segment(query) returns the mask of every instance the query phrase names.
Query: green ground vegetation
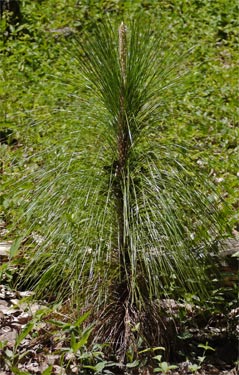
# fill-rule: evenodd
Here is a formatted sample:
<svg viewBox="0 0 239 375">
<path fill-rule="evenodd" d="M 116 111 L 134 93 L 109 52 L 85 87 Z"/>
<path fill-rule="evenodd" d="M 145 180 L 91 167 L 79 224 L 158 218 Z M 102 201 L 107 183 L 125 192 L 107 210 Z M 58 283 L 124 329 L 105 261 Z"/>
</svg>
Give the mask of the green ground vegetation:
<svg viewBox="0 0 239 375">
<path fill-rule="evenodd" d="M 191 48 L 196 48 L 188 67 L 192 72 L 188 78 L 187 87 L 182 96 L 177 96 L 163 107 L 160 116 L 160 123 L 163 131 L 160 136 L 182 145 L 190 143 L 193 149 L 192 155 L 196 163 L 209 174 L 216 184 L 219 193 L 231 205 L 235 208 L 234 213 L 229 219 L 232 226 L 238 222 L 237 206 L 238 186 L 238 120 L 237 97 L 238 73 L 238 22 L 237 18 L 238 6 L 236 1 L 217 1 L 213 3 L 206 1 L 178 1 L 163 1 L 157 5 L 152 1 L 102 1 L 98 2 L 88 1 L 60 3 L 52 1 L 32 2 L 24 1 L 21 5 L 23 16 L 23 24 L 12 27 L 11 36 L 1 38 L 1 130 L 7 129 L 13 133 L 1 147 L 1 154 L 4 173 L 2 177 L 3 184 L 13 173 L 17 179 L 39 164 L 43 158 L 39 151 L 52 143 L 58 142 L 63 146 L 65 134 L 75 130 L 79 118 L 84 117 L 84 104 L 81 99 L 82 91 L 79 74 L 73 56 L 67 53 L 75 32 L 80 36 L 86 29 L 90 30 L 105 17 L 120 21 L 134 17 L 134 12 L 141 11 L 145 16 L 150 15 L 152 29 L 168 29 L 168 43 L 185 51 Z M 2 183 L 1 202 L 2 218 L 9 223 L 18 210 L 12 196 Z M 5 33 L 6 24 L 4 18 L 1 22 L 2 37 Z M 9 147 L 13 137 L 21 147 Z M 26 162 L 27 157 L 36 154 L 35 158 L 31 159 L 31 163 Z"/>
</svg>

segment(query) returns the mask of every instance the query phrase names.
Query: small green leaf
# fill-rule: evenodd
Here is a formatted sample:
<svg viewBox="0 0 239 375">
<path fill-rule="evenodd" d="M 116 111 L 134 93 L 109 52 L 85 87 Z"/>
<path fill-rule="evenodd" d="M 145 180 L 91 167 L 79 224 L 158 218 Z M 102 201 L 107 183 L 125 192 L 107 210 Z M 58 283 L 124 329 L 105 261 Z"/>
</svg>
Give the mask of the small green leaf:
<svg viewBox="0 0 239 375">
<path fill-rule="evenodd" d="M 197 357 L 199 362 L 201 363 L 204 362 L 204 361 L 206 357 L 204 356 L 199 356 Z"/>
<path fill-rule="evenodd" d="M 16 239 L 12 244 L 10 248 L 10 258 L 13 258 L 17 253 L 19 249 L 23 239 L 24 238 L 20 237 Z"/>
<path fill-rule="evenodd" d="M 80 341 L 74 344 L 74 353 L 75 353 L 86 344 L 91 333 L 93 329 L 91 326 L 90 328 L 86 328 L 88 329 L 83 333 L 81 338 Z"/>
<path fill-rule="evenodd" d="M 6 340 L 4 341 L 0 341 L 0 350 L 5 348 L 7 345 L 8 341 Z"/>
<path fill-rule="evenodd" d="M 71 336 L 71 348 L 73 349 L 74 353 L 77 351 L 76 346 L 76 340 L 75 335 L 72 331 Z"/>
<path fill-rule="evenodd" d="M 5 353 L 8 358 L 13 358 L 14 355 L 12 350 L 8 349 L 7 350 L 6 348 Z"/>
<path fill-rule="evenodd" d="M 107 361 L 101 361 L 103 362 L 99 362 L 95 367 L 96 374 L 97 373 L 101 373 L 104 368 L 106 367 L 107 363 Z"/>
<path fill-rule="evenodd" d="M 132 332 L 138 332 L 140 327 L 140 323 L 139 322 L 132 328 Z"/>
<path fill-rule="evenodd" d="M 161 346 L 157 347 L 153 347 L 152 350 L 154 351 L 161 350 L 165 351 L 165 348 Z"/>
<path fill-rule="evenodd" d="M 167 362 L 161 362 L 160 365 L 161 369 L 163 372 L 167 372 L 169 370 L 169 366 Z"/>
<path fill-rule="evenodd" d="M 152 357 L 157 360 L 159 363 L 161 361 L 162 357 L 162 355 L 159 355 Z"/>
<path fill-rule="evenodd" d="M 165 348 L 163 347 L 155 347 L 151 348 L 147 348 L 143 350 L 139 351 L 139 354 L 145 353 L 150 351 L 154 351 L 161 350 L 165 351 Z"/>
<path fill-rule="evenodd" d="M 195 372 L 201 368 L 202 367 L 196 364 L 191 364 L 193 365 L 189 365 L 189 367 L 188 367 L 191 372 Z"/>
<path fill-rule="evenodd" d="M 198 346 L 199 348 L 203 348 L 205 350 L 210 350 L 215 351 L 215 349 L 207 344 L 209 343 L 207 341 L 206 344 L 199 344 Z"/>
<path fill-rule="evenodd" d="M 53 366 L 52 365 L 50 366 L 46 369 L 43 371 L 42 375 L 51 375 L 52 370 Z"/>
<path fill-rule="evenodd" d="M 32 322 L 29 322 L 17 337 L 14 348 L 15 351 L 20 344 L 26 337 L 30 332 L 33 328 L 34 326 L 34 322 L 30 321 Z"/>
<path fill-rule="evenodd" d="M 78 319 L 74 324 L 75 327 L 79 327 L 88 317 L 90 315 L 90 311 L 88 311 L 85 313 L 79 318 Z"/>
<path fill-rule="evenodd" d="M 138 352 L 140 354 L 148 352 L 154 350 L 151 348 L 147 348 Z"/>
<path fill-rule="evenodd" d="M 167 367 L 171 370 L 178 368 L 178 366 L 176 365 L 170 365 Z"/>
<path fill-rule="evenodd" d="M 134 361 L 130 363 L 127 363 L 126 366 L 128 368 L 134 368 L 138 366 L 139 365 L 139 361 L 137 360 Z"/>
</svg>

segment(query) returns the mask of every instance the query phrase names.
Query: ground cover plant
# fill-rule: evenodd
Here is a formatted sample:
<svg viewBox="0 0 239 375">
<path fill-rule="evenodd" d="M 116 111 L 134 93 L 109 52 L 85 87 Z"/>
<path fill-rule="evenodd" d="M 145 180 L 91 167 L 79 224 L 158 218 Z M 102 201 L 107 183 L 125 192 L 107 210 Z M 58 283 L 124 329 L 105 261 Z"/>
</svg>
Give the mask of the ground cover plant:
<svg viewBox="0 0 239 375">
<path fill-rule="evenodd" d="M 4 211 L 2 226 L 13 224 L 16 240 L 10 253 L 17 254 L 22 242 L 24 253 L 19 254 L 16 261 L 25 263 L 23 277 L 24 285 L 36 289 L 39 296 L 54 300 L 70 297 L 79 307 L 93 308 L 96 325 L 95 340 L 110 341 L 114 352 L 123 363 L 129 348 L 136 347 L 141 339 L 149 346 L 162 345 L 167 350 L 171 344 L 159 300 L 167 296 L 185 298 L 190 295 L 199 298 L 209 286 L 206 276 L 209 259 L 205 255 L 211 244 L 225 233 L 219 212 L 228 218 L 231 229 L 237 221 L 237 212 L 227 213 L 215 190 L 226 197 L 231 207 L 236 207 L 237 176 L 236 162 L 237 134 L 234 93 L 234 44 L 236 36 L 233 25 L 236 6 L 231 7 L 222 35 L 214 36 L 223 14 L 223 6 L 194 5 L 198 18 L 194 18 L 186 3 L 174 4 L 165 1 L 159 9 L 149 2 L 152 23 L 158 18 L 158 10 L 165 15 L 159 19 L 163 26 L 171 22 L 172 33 L 160 38 L 156 26 L 141 30 L 147 18 L 141 18 L 135 23 L 128 19 L 127 28 L 122 24 L 118 38 L 117 28 L 102 21 L 104 17 L 89 5 L 83 10 L 92 14 L 94 22 L 82 18 L 80 25 L 73 14 L 74 4 L 65 13 L 63 7 L 59 6 L 60 17 L 47 34 L 44 27 L 45 20 L 40 18 L 41 12 L 40 5 L 26 6 L 25 16 L 31 32 L 13 30 L 2 46 L 2 60 L 4 64 L 3 114 L 4 118 L 1 151 L 3 156 L 2 175 L 2 207 Z M 195 29 L 195 24 L 206 27 L 207 50 L 203 43 L 196 48 L 194 56 L 204 62 L 195 69 L 195 62 L 189 55 L 182 59 L 181 51 L 189 51 L 188 32 Z M 218 95 L 222 89 L 216 80 L 224 70 L 214 55 L 230 50 L 229 73 L 222 73 L 231 80 L 225 87 L 225 98 Z M 107 7 L 103 1 L 106 10 L 114 13 L 118 24 L 131 8 L 129 4 Z M 182 22 L 188 29 L 175 44 L 175 34 L 180 28 L 174 15 L 185 14 L 191 22 Z M 217 183 L 215 189 L 200 176 L 202 171 L 210 174 Z M 202 17 L 208 10 L 215 25 L 206 24 Z M 214 71 L 214 67 L 204 61 L 210 54 L 220 73 Z M 16 94 L 11 82 L 17 77 L 20 90 Z M 218 153 L 221 146 L 226 159 L 218 161 Z M 12 93 L 17 105 L 5 99 Z M 70 29 L 64 29 L 68 11 Z M 142 6 L 140 2 L 132 5 L 132 11 Z M 31 18 L 37 20 L 37 28 L 32 27 Z M 62 35 L 62 29 L 68 33 L 66 43 Z M 66 55 L 73 41 L 74 52 Z M 185 84 L 176 84 L 181 74 Z M 207 77 L 206 82 L 198 83 L 203 76 Z M 11 61 L 12 70 L 5 69 Z M 205 98 L 205 88 L 211 87 Z M 191 74 L 184 76 L 186 70 L 191 70 Z M 53 1 L 47 4 L 52 11 Z M 7 189 L 15 190 L 15 194 L 9 193 Z M 55 68 L 49 75 L 50 65 Z M 217 48 L 213 43 L 219 39 Z M 196 27 L 195 34 L 200 33 Z"/>
</svg>

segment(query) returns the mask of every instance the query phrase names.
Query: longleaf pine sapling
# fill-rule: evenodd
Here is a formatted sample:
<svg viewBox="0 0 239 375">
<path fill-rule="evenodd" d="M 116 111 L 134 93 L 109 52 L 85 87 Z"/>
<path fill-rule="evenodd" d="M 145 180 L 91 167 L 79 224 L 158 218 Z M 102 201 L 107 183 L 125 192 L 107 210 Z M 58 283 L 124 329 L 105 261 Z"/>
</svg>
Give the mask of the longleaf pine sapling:
<svg viewBox="0 0 239 375">
<path fill-rule="evenodd" d="M 48 164 L 33 173 L 33 181 L 36 187 L 28 201 L 24 219 L 29 243 L 33 231 L 41 240 L 26 248 L 27 262 L 20 280 L 29 287 L 34 288 L 38 295 L 58 300 L 67 299 L 92 311 L 96 324 L 94 339 L 102 342 L 109 341 L 121 360 L 139 334 L 150 347 L 161 345 L 167 348 L 169 332 L 166 332 L 160 300 L 169 294 L 169 286 L 173 279 L 176 286 L 174 298 L 181 297 L 185 291 L 202 296 L 206 291 L 205 260 L 211 245 L 223 232 L 220 215 L 208 197 L 212 188 L 207 179 L 202 177 L 190 160 L 185 148 L 166 140 L 162 135 L 161 123 L 163 110 L 176 94 L 171 88 L 183 82 L 184 56 L 179 49 L 168 48 L 165 38 L 152 31 L 144 24 L 144 31 L 139 21 L 133 21 L 128 27 L 122 22 L 117 32 L 111 24 L 103 23 L 74 43 L 74 53 L 77 69 L 80 68 L 85 84 L 82 96 L 86 95 L 89 105 L 76 124 L 76 148 L 70 134 L 68 136 L 72 151 L 64 152 L 64 144 L 57 148 Z M 137 324 L 137 332 L 132 331 Z"/>
</svg>

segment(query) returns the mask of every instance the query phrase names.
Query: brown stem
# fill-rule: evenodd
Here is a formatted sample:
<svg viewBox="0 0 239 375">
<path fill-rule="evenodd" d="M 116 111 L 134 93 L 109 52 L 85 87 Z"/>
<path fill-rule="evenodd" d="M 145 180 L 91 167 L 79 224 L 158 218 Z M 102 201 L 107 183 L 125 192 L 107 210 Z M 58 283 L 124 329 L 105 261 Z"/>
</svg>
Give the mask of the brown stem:
<svg viewBox="0 0 239 375">
<path fill-rule="evenodd" d="M 119 100 L 118 134 L 118 168 L 116 174 L 117 179 L 116 200 L 118 220 L 119 230 L 119 249 L 120 257 L 121 279 L 122 283 L 126 278 L 126 270 L 125 268 L 129 262 L 127 258 L 127 248 L 125 232 L 124 202 L 123 190 L 125 174 L 126 160 L 127 162 L 128 146 L 129 142 L 128 137 L 127 124 L 127 120 L 125 108 L 125 98 L 126 78 L 127 50 L 126 27 L 123 22 L 122 22 L 119 28 L 119 57 L 121 77 L 121 82 Z"/>
</svg>

